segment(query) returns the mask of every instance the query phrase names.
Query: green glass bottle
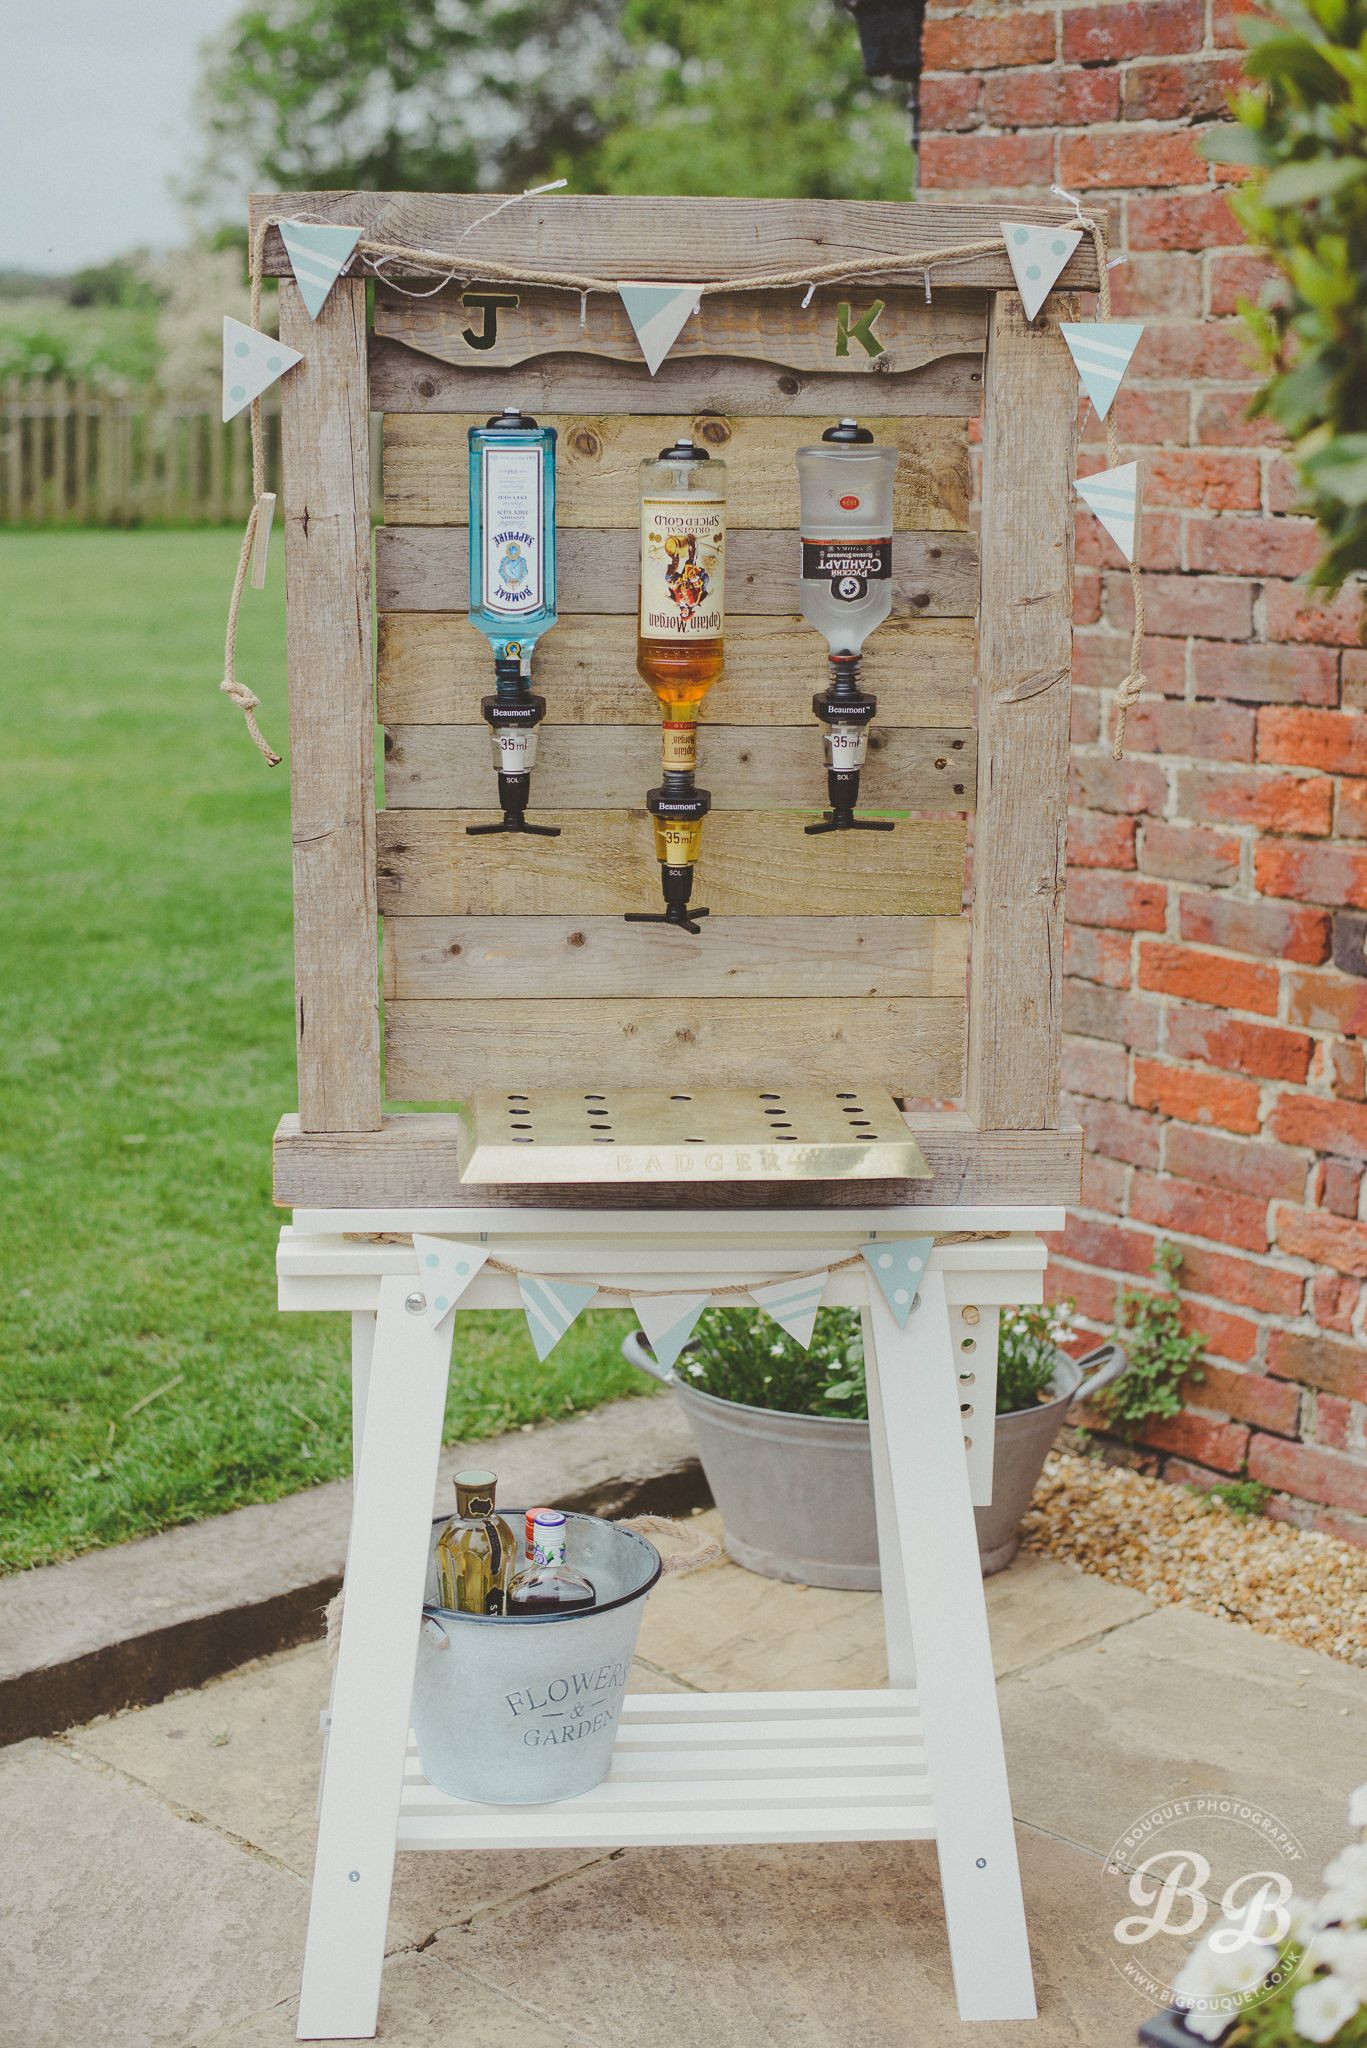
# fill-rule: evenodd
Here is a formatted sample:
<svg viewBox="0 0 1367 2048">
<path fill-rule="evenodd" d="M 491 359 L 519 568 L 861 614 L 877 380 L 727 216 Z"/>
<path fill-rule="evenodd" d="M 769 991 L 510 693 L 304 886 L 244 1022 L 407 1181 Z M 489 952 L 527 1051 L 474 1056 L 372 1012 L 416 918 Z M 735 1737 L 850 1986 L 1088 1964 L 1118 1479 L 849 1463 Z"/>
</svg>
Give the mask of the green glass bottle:
<svg viewBox="0 0 1367 2048">
<path fill-rule="evenodd" d="M 496 1476 L 487 1470 L 465 1470 L 454 1475 L 458 1511 L 444 1527 L 436 1545 L 442 1606 L 449 1610 L 484 1615 L 505 1613 L 508 1582 L 520 1563 L 512 1530 L 495 1508 Z"/>
</svg>

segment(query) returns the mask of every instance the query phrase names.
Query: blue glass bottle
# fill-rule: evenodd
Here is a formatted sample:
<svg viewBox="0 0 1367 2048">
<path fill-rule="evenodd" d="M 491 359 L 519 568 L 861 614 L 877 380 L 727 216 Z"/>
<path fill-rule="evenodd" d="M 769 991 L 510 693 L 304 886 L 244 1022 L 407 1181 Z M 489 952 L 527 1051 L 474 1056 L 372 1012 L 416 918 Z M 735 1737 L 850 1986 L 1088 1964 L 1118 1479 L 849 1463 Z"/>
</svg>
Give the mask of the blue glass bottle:
<svg viewBox="0 0 1367 2048">
<path fill-rule="evenodd" d="M 466 827 L 470 834 L 513 832 L 558 837 L 558 828 L 529 824 L 525 817 L 537 747 L 537 729 L 546 712 L 545 698 L 531 692 L 528 681 L 532 652 L 539 637 L 556 623 L 555 524 L 555 428 L 543 427 L 515 407 L 508 407 L 484 426 L 469 429 L 470 623 L 489 639 L 494 656 L 495 692 L 482 700 L 481 713 L 491 728 L 502 818 L 498 823 Z"/>
</svg>

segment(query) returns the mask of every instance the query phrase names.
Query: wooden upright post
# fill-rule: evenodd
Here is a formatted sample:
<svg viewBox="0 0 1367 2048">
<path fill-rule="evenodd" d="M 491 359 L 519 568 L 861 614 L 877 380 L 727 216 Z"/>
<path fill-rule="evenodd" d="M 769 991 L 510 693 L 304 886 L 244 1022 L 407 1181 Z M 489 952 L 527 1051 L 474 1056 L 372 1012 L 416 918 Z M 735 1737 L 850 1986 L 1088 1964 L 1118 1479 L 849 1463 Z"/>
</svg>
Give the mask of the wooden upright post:
<svg viewBox="0 0 1367 2048">
<path fill-rule="evenodd" d="M 1071 299 L 1053 298 L 1033 323 L 1026 321 L 1018 295 L 999 291 L 992 300 L 985 376 L 978 710 L 979 749 L 966 1106 L 979 1130 L 1050 1130 L 1059 1126 L 1063 916 L 1070 697 L 1077 377 L 1058 323 L 1076 316 Z"/>
<path fill-rule="evenodd" d="M 335 284 L 317 319 L 311 322 L 293 280 L 279 284 L 280 337 L 305 356 L 281 385 L 293 837 L 298 1083 L 301 1128 L 317 1132 L 361 1132 L 381 1126 L 373 772 L 374 707 L 371 664 L 368 391 L 365 284 L 345 277 Z"/>
</svg>

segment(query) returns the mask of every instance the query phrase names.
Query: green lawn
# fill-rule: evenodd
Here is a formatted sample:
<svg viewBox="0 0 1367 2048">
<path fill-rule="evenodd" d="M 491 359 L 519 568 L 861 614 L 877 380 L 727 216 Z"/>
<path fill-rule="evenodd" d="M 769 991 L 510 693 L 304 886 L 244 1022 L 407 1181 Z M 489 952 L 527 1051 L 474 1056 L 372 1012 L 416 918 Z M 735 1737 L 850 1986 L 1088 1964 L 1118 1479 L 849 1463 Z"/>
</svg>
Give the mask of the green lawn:
<svg viewBox="0 0 1367 2048">
<path fill-rule="evenodd" d="M 268 771 L 216 687 L 237 536 L 216 532 L 0 534 L 0 690 L 4 701 L 2 871 L 9 944 L 3 987 L 0 1346 L 0 1569 L 15 1570 L 333 1478 L 350 1464 L 346 1319 L 278 1315 L 274 1303 L 269 1148 L 276 1117 L 294 1103 L 287 770 Z M 447 1435 L 485 1435 L 644 1387 L 618 1356 L 622 1314 L 587 1316 L 539 1366 L 518 1316 L 488 1314 L 460 1319 Z M 262 695 L 266 736 L 284 741 L 283 568 L 277 539 L 269 592 L 245 596 L 238 671 Z"/>
</svg>

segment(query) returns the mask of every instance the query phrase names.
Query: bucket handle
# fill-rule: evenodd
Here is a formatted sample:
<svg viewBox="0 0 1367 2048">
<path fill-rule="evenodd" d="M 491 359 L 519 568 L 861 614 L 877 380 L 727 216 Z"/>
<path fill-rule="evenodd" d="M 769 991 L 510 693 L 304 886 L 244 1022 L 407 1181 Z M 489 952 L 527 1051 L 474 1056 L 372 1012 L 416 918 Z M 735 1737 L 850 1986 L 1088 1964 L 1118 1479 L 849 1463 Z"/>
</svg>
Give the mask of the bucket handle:
<svg viewBox="0 0 1367 2048">
<path fill-rule="evenodd" d="M 1076 1400 L 1089 1398 L 1106 1386 L 1117 1380 L 1128 1368 L 1130 1361 L 1127 1353 L 1118 1342 L 1111 1340 L 1088 1353 L 1077 1361 L 1078 1369 L 1088 1376 L 1077 1387 L 1072 1398 Z"/>
</svg>

